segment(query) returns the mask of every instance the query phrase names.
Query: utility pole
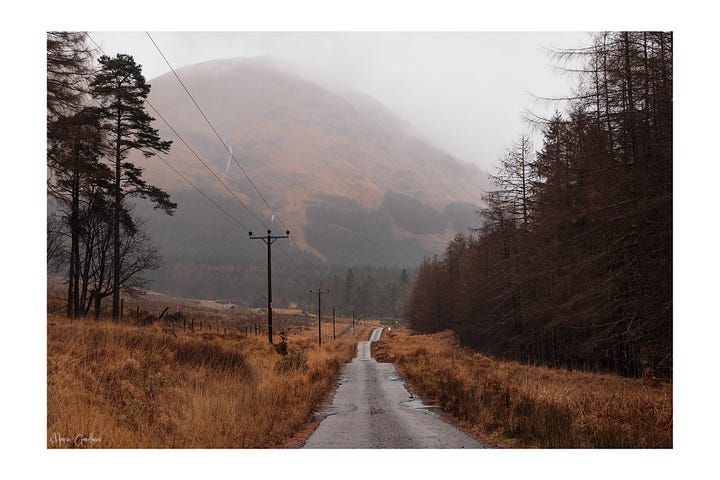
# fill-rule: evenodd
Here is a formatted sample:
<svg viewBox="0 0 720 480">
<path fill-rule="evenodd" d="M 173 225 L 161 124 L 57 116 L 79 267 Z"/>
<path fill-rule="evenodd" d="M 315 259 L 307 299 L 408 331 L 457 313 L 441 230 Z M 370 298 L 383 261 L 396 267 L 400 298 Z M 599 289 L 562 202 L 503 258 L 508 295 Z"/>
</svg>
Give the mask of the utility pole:
<svg viewBox="0 0 720 480">
<path fill-rule="evenodd" d="M 267 246 L 267 268 L 268 290 L 268 336 L 270 344 L 273 343 L 272 320 L 272 292 L 271 269 L 271 246 L 274 241 L 278 239 L 289 238 L 289 229 L 284 236 L 272 236 L 271 230 L 267 229 L 267 236 L 260 236 L 254 237 L 252 231 L 249 232 L 250 239 L 258 239 L 263 241 Z"/>
<path fill-rule="evenodd" d="M 321 322 L 321 299 L 323 294 L 329 293 L 329 288 L 324 291 L 320 289 L 316 291 L 311 290 L 310 293 L 318 295 L 318 333 L 319 345 L 323 344 L 322 343 Z"/>
<path fill-rule="evenodd" d="M 335 319 L 335 305 L 332 306 L 333 324 L 333 340 L 337 339 L 336 338 Z"/>
</svg>

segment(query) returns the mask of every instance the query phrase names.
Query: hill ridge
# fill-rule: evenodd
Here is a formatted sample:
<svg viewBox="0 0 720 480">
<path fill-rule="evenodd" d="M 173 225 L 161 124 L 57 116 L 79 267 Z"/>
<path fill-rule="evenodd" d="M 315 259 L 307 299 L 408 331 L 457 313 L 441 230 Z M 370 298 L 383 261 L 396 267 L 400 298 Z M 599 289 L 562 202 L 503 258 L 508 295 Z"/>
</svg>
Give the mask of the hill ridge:
<svg viewBox="0 0 720 480">
<path fill-rule="evenodd" d="M 318 203 L 318 195 L 351 199 L 372 216 L 380 208 L 389 192 L 405 196 L 441 213 L 451 204 L 475 205 L 488 185 L 487 175 L 474 165 L 456 159 L 424 140 L 413 135 L 408 124 L 367 93 L 349 91 L 342 95 L 297 74 L 281 69 L 272 57 L 238 58 L 215 60 L 179 67 L 178 74 L 230 149 L 302 248 L 325 260 L 329 255 L 307 239 L 309 225 L 308 210 Z M 197 110 L 171 72 L 151 79 L 150 101 L 208 164 L 266 224 L 270 226 L 272 215 Z M 174 140 L 170 161 L 198 187 L 235 211 L 240 207 L 162 122 L 155 123 L 163 138 Z M 192 190 L 190 186 L 173 174 L 168 175 L 167 167 L 156 159 L 136 158 L 144 168 L 147 180 L 173 193 Z M 424 244 L 439 244 L 454 233 L 449 220 L 445 231 L 433 233 L 437 239 L 423 239 Z M 262 228 L 255 219 L 247 219 L 252 230 Z"/>
</svg>

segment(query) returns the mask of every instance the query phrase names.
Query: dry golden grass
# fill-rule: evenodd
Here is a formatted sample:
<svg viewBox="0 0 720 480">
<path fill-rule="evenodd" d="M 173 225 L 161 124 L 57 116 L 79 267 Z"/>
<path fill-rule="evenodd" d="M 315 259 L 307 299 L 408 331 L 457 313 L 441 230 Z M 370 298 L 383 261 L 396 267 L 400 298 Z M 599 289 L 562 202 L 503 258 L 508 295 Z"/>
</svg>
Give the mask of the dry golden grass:
<svg viewBox="0 0 720 480">
<path fill-rule="evenodd" d="M 289 438 L 306 429 L 313 413 L 323 403 L 335 386 L 336 374 L 342 365 L 354 356 L 357 341 L 368 337 L 369 327 L 359 328 L 355 336 L 346 334 L 333 341 L 327 341 L 319 348 L 314 330 L 291 333 L 288 339 L 289 352 L 304 352 L 294 356 L 295 365 L 285 361 L 286 369 L 276 367 L 281 357 L 269 344 L 265 336 L 245 336 L 215 328 L 210 332 L 191 332 L 161 324 L 144 327 L 90 320 L 68 320 L 60 316 L 50 316 L 48 324 L 48 390 L 47 407 L 48 447 L 143 448 L 262 448 L 286 446 Z"/>
<path fill-rule="evenodd" d="M 511 447 L 568 448 L 672 448 L 672 384 L 653 385 L 638 379 L 529 366 L 513 362 L 499 362 L 460 346 L 451 331 L 430 335 L 412 335 L 405 329 L 394 329 L 373 346 L 373 355 L 379 360 L 393 362 L 416 390 L 432 398 L 463 425 L 478 435 L 490 437 L 501 445 Z"/>
</svg>

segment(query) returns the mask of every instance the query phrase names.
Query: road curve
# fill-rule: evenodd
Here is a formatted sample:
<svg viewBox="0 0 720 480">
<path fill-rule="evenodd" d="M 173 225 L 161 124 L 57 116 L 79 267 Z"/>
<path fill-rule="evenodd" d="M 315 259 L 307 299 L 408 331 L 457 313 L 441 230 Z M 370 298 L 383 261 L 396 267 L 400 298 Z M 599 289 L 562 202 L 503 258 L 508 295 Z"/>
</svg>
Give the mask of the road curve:
<svg viewBox="0 0 720 480">
<path fill-rule="evenodd" d="M 330 405 L 326 406 L 321 413 L 325 418 L 305 443 L 304 448 L 483 448 L 482 444 L 473 438 L 441 420 L 431 407 L 412 397 L 406 389 L 393 364 L 378 362 L 370 357 L 370 342 L 379 340 L 383 328 L 376 328 L 368 341 L 358 343 L 356 358 L 344 366 L 339 379 L 339 386 Z"/>
</svg>

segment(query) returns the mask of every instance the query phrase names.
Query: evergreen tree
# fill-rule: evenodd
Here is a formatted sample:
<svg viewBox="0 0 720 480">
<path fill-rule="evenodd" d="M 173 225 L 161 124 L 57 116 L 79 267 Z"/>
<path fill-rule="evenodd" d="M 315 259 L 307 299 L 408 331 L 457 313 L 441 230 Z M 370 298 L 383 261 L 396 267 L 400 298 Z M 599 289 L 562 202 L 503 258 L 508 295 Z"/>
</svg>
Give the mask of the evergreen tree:
<svg viewBox="0 0 720 480">
<path fill-rule="evenodd" d="M 148 199 L 168 214 L 172 214 L 176 206 L 170 199 L 168 194 L 156 186 L 147 184 L 142 178 L 142 169 L 127 161 L 128 154 L 134 150 L 142 152 L 145 157 L 151 157 L 158 153 L 165 153 L 169 151 L 172 142 L 161 140 L 157 130 L 150 125 L 154 119 L 145 111 L 144 102 L 150 92 L 150 85 L 146 83 L 140 67 L 130 55 L 119 54 L 114 58 L 103 56 L 99 59 L 100 67 L 91 84 L 92 94 L 102 103 L 101 112 L 104 127 L 108 132 L 112 146 L 112 153 L 109 159 L 112 166 L 113 184 L 112 188 L 113 210 L 112 315 L 115 320 L 119 318 L 121 275 L 121 218 L 125 209 L 125 199 L 129 196 L 137 196 Z"/>
</svg>

